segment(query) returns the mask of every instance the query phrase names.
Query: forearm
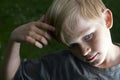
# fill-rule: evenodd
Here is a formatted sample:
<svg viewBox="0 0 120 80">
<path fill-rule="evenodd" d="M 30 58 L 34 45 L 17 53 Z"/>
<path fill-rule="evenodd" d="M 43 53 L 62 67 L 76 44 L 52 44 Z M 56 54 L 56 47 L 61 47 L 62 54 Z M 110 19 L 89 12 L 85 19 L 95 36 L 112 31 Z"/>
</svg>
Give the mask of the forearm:
<svg viewBox="0 0 120 80">
<path fill-rule="evenodd" d="M 55 30 L 56 29 L 52 26 L 45 23 L 44 22 L 44 18 L 41 18 L 40 20 L 33 22 L 28 23 L 20 26 L 13 30 L 13 32 L 11 34 L 10 39 L 12 40 L 10 40 L 7 48 L 5 52 L 5 54 L 6 54 L 4 59 L 5 61 L 4 60 L 4 64 L 3 68 L 4 66 L 3 72 L 5 80 L 10 80 L 14 77 L 17 70 L 20 64 L 20 43 L 29 43 L 36 46 L 36 47 L 41 48 L 44 46 L 41 44 L 48 45 L 48 41 L 46 40 L 51 40 L 51 35 L 47 32 L 46 31 L 54 32 Z"/>
<path fill-rule="evenodd" d="M 12 80 L 12 79 L 14 76 L 20 64 L 20 43 L 16 42 L 10 40 L 8 44 L 7 48 L 5 52 L 4 62 L 3 69 L 4 67 L 3 72 L 3 76 L 5 80 Z"/>
</svg>

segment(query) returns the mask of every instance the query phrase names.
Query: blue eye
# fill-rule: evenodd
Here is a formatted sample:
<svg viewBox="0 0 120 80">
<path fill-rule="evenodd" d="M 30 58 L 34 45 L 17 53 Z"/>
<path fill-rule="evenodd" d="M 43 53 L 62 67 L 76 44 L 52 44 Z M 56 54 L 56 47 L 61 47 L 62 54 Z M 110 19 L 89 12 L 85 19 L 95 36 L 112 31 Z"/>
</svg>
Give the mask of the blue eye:
<svg viewBox="0 0 120 80">
<path fill-rule="evenodd" d="M 86 41 L 90 41 L 93 37 L 93 33 L 90 34 L 85 36 L 84 39 Z"/>
<path fill-rule="evenodd" d="M 72 49 L 77 48 L 79 47 L 78 43 L 74 43 L 70 44 L 70 47 L 68 48 L 74 48 Z"/>
</svg>

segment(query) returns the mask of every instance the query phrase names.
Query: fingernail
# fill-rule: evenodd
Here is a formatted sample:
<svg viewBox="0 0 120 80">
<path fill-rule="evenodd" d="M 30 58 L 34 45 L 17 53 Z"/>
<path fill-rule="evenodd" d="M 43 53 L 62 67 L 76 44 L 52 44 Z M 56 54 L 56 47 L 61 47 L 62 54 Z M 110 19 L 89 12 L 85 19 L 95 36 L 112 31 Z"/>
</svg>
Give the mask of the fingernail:
<svg viewBox="0 0 120 80">
<path fill-rule="evenodd" d="M 39 48 L 43 48 L 43 45 L 41 44 L 37 41 L 35 42 L 35 46 L 37 46 Z"/>
<path fill-rule="evenodd" d="M 46 39 L 44 38 L 42 38 L 41 41 L 42 43 L 43 41 L 44 45 L 47 45 L 48 43 Z"/>
</svg>

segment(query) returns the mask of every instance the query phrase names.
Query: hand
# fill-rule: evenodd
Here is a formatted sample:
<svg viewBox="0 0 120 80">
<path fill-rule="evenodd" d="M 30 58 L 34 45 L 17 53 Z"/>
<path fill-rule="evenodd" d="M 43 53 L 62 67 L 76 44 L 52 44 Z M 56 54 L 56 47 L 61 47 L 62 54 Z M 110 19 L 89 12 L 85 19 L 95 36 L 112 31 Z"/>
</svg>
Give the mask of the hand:
<svg viewBox="0 0 120 80">
<path fill-rule="evenodd" d="M 47 45 L 48 43 L 47 39 L 48 40 L 52 39 L 51 38 L 50 34 L 46 31 L 49 31 L 54 32 L 55 30 L 56 29 L 52 26 L 45 23 L 44 22 L 44 17 L 41 17 L 40 20 L 39 20 L 35 22 L 31 22 L 23 25 L 17 28 L 13 31 L 11 35 L 11 39 L 12 41 L 30 43 L 36 46 L 37 47 L 41 48 L 44 46 L 42 45 Z"/>
</svg>

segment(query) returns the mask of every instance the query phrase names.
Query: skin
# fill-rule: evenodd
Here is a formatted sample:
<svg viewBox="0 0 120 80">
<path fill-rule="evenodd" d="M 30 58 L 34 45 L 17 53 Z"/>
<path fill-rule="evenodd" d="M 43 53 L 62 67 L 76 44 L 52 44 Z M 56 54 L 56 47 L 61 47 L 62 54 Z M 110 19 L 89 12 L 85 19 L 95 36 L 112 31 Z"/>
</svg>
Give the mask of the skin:
<svg viewBox="0 0 120 80">
<path fill-rule="evenodd" d="M 82 21 L 78 27 L 81 31 L 79 32 L 81 33 L 80 36 L 73 41 L 71 39 L 71 43 L 69 45 L 71 48 L 70 49 L 76 57 L 77 57 L 82 60 L 84 59 L 84 61 L 89 63 L 93 65 L 94 66 L 102 68 L 112 67 L 113 66 L 119 64 L 120 61 L 118 56 L 120 56 L 119 49 L 118 49 L 119 47 L 114 45 L 111 40 L 110 33 L 109 29 L 112 27 L 112 15 L 111 11 L 107 9 L 102 13 L 106 15 L 107 16 L 96 20 L 87 21 L 82 18 L 80 18 Z M 44 46 L 48 45 L 48 40 L 51 40 L 51 36 L 47 31 L 55 32 L 55 28 L 52 26 L 45 23 L 44 22 L 44 17 L 41 17 L 40 20 L 33 22 L 28 23 L 20 26 L 14 30 L 11 34 L 7 49 L 6 50 L 5 61 L 3 67 L 4 67 L 3 71 L 3 75 L 4 79 L 2 80 L 11 80 L 13 79 L 18 68 L 20 64 L 20 47 L 21 43 L 29 43 L 36 46 L 36 47 L 41 48 Z M 87 61 L 86 59 L 91 59 L 91 55 L 92 57 L 95 53 L 95 56 L 97 53 L 97 57 L 92 61 L 91 60 Z M 74 48 L 70 46 L 75 43 L 77 43 L 77 47 Z M 91 33 L 93 34 L 91 38 L 91 34 Z M 90 37 L 90 40 L 87 39 L 89 39 Z M 86 27 L 83 27 L 84 26 Z"/>
<path fill-rule="evenodd" d="M 17 28 L 12 32 L 10 40 L 11 39 L 13 41 L 25 43 L 29 43 L 34 45 L 39 48 L 42 48 L 44 46 L 42 44 L 46 45 L 49 43 L 46 41 L 51 39 L 51 37 L 48 33 L 47 31 L 55 31 L 55 28 L 52 26 L 45 23 L 44 22 L 44 17 L 43 15 L 40 19 L 40 20 L 33 22 L 28 23 L 21 26 Z"/>
<path fill-rule="evenodd" d="M 28 23 L 20 26 L 14 30 L 11 34 L 10 39 L 8 43 L 8 44 L 5 54 L 6 52 L 5 59 L 3 67 L 3 80 L 11 80 L 13 79 L 18 68 L 20 64 L 20 47 L 21 43 L 29 43 L 33 45 L 34 45 L 39 48 L 43 48 L 43 44 L 44 46 L 48 45 L 48 40 L 51 40 L 52 37 L 49 35 L 47 31 L 49 31 L 54 32 L 55 30 L 56 29 L 52 26 L 45 23 L 44 22 L 44 17 L 41 17 L 40 20 L 33 22 Z"/>
<path fill-rule="evenodd" d="M 79 32 L 80 36 L 75 38 L 73 41 L 72 39 L 70 44 L 69 42 L 70 51 L 71 50 L 74 55 L 83 61 L 88 63 L 94 66 L 101 68 L 108 68 L 113 66 L 119 64 L 120 50 L 120 48 L 112 43 L 111 37 L 110 34 L 110 30 L 112 26 L 112 14 L 110 10 L 106 9 L 102 14 L 104 15 L 99 18 L 94 20 L 86 20 L 81 17 L 80 18 L 79 26 L 76 27 L 79 28 L 75 30 L 79 30 Z"/>
</svg>

